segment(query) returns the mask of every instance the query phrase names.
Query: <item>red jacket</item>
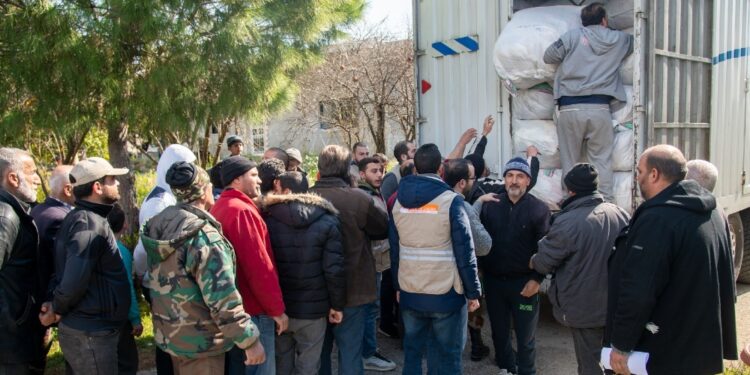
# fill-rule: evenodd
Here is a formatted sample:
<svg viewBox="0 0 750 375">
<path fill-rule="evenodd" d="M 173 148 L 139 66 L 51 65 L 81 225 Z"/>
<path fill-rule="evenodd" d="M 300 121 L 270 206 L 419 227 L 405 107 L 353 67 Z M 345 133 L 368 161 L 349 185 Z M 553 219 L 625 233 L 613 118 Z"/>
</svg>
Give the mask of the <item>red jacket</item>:
<svg viewBox="0 0 750 375">
<path fill-rule="evenodd" d="M 285 310 L 269 234 L 266 225 L 253 201 L 246 194 L 234 189 L 226 189 L 220 196 L 211 210 L 211 214 L 221 223 L 224 236 L 230 241 L 234 248 L 238 265 L 236 283 L 243 300 L 243 305 L 246 312 L 251 315 L 280 316 Z"/>
</svg>

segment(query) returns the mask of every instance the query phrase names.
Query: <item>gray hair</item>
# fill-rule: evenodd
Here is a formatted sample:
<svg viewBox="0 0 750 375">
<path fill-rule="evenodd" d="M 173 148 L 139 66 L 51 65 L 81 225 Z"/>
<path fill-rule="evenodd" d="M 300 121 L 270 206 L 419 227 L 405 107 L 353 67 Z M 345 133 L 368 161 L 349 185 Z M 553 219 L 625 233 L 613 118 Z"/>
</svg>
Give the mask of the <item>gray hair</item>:
<svg viewBox="0 0 750 375">
<path fill-rule="evenodd" d="M 53 170 L 49 178 L 49 187 L 51 195 L 57 197 L 62 194 L 63 190 L 66 185 L 70 184 L 69 176 L 70 170 L 74 167 L 70 165 L 60 165 Z"/>
<path fill-rule="evenodd" d="M 705 160 L 695 159 L 687 162 L 687 172 L 686 179 L 694 180 L 702 187 L 708 191 L 713 192 L 717 181 L 719 172 L 716 166 Z"/>
<path fill-rule="evenodd" d="M 4 147 L 0 149 L 0 185 L 5 189 L 6 178 L 9 173 L 14 172 L 20 176 L 23 174 L 23 162 L 25 158 L 30 157 L 30 154 L 26 151 L 21 149 L 15 148 Z"/>
<path fill-rule="evenodd" d="M 338 177 L 347 179 L 349 175 L 349 168 L 352 158 L 349 150 L 339 145 L 329 145 L 324 147 L 319 156 L 318 165 L 319 172 L 321 177 Z"/>
</svg>

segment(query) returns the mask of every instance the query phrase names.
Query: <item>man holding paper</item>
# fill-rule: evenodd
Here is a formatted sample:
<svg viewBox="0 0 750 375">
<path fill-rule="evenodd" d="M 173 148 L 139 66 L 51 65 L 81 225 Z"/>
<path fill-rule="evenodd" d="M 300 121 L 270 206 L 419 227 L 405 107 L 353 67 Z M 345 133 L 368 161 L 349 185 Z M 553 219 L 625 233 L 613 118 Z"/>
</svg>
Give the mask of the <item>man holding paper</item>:
<svg viewBox="0 0 750 375">
<path fill-rule="evenodd" d="M 679 149 L 668 145 L 658 145 L 646 150 L 639 160 L 637 178 L 642 195 L 646 200 L 634 213 L 628 228 L 618 238 L 609 262 L 609 297 L 604 342 L 605 349 L 612 348 L 609 357 L 611 369 L 620 374 L 631 374 L 628 360 L 633 352 L 648 352 L 646 370 L 653 374 L 713 374 L 723 372 L 723 359 L 737 359 L 735 314 L 734 309 L 735 298 L 732 257 L 726 221 L 717 206 L 716 199 L 694 181 L 686 180 L 686 161 Z"/>
</svg>

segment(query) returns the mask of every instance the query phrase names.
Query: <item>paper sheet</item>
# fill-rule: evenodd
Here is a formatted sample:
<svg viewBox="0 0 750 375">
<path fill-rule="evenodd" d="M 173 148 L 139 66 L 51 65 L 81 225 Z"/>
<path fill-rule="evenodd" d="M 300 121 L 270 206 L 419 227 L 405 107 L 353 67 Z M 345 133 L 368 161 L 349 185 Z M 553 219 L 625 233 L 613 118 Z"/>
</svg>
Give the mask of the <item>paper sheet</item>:
<svg viewBox="0 0 750 375">
<path fill-rule="evenodd" d="M 648 375 L 646 367 L 649 357 L 649 353 L 636 351 L 631 353 L 628 359 L 628 368 L 633 375 Z M 612 370 L 610 362 L 610 356 L 612 349 L 608 347 L 602 348 L 600 362 L 605 369 Z"/>
</svg>

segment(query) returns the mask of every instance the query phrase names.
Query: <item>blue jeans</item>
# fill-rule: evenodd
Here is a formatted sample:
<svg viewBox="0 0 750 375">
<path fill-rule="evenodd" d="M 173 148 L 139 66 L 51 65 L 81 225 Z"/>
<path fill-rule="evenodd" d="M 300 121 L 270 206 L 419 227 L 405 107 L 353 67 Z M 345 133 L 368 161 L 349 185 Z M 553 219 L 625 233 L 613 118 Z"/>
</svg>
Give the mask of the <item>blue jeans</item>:
<svg viewBox="0 0 750 375">
<path fill-rule="evenodd" d="M 404 362 L 403 375 L 422 375 L 422 355 L 427 349 L 428 372 L 435 375 L 446 374 L 462 374 L 462 368 L 461 355 L 466 341 L 467 317 L 467 307 L 465 303 L 461 308 L 455 311 L 446 313 L 426 312 L 404 308 L 400 309 L 404 326 Z"/>
<path fill-rule="evenodd" d="M 362 357 L 362 347 L 364 331 L 364 324 L 367 304 L 353 307 L 347 307 L 343 309 L 343 319 L 341 323 L 336 325 L 329 325 L 323 345 L 321 356 L 321 364 L 319 375 L 332 375 L 331 362 L 331 355 L 334 338 L 338 349 L 338 375 L 363 375 L 364 371 Z"/>
<path fill-rule="evenodd" d="M 251 316 L 252 321 L 258 328 L 260 335 L 259 339 L 264 349 L 266 358 L 265 362 L 259 365 L 247 366 L 244 363 L 246 358 L 243 350 L 235 346 L 227 354 L 226 361 L 226 374 L 233 375 L 276 375 L 275 348 L 275 321 L 270 317 L 266 315 Z"/>
<path fill-rule="evenodd" d="M 380 312 L 380 299 L 382 272 L 376 272 L 377 299 L 373 302 L 365 305 L 365 309 L 364 334 L 362 354 L 362 358 L 368 358 L 374 355 L 377 350 L 377 340 L 376 336 L 377 332 L 377 319 Z"/>
</svg>

